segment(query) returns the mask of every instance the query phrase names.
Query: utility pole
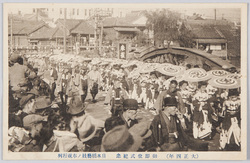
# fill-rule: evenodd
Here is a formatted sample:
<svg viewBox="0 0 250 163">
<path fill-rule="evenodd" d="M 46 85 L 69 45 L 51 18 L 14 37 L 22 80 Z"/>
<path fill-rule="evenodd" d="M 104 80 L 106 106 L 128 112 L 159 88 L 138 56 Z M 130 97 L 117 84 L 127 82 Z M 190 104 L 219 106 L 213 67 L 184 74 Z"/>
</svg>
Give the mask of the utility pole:
<svg viewBox="0 0 250 163">
<path fill-rule="evenodd" d="M 214 9 L 215 15 L 215 26 L 217 24 L 216 21 L 216 9 Z"/>
<path fill-rule="evenodd" d="M 94 18 L 95 20 L 95 27 L 94 34 L 95 46 L 95 50 L 97 46 L 97 13 L 95 8 Z"/>
<path fill-rule="evenodd" d="M 102 54 L 102 47 L 103 33 L 103 22 L 101 19 L 101 24 L 100 37 L 99 42 L 100 40 L 99 45 L 99 52 L 101 56 Z"/>
<path fill-rule="evenodd" d="M 66 54 L 66 8 L 64 8 L 64 54 Z"/>
<path fill-rule="evenodd" d="M 214 9 L 215 16 L 214 14 L 215 17 L 215 21 L 216 19 L 216 9 Z"/>
<path fill-rule="evenodd" d="M 10 27 L 11 32 L 10 30 L 11 35 L 10 42 L 10 51 L 12 55 L 13 51 L 13 16 L 11 11 L 11 23 L 10 21 L 11 25 L 10 23 L 11 29 Z"/>
</svg>

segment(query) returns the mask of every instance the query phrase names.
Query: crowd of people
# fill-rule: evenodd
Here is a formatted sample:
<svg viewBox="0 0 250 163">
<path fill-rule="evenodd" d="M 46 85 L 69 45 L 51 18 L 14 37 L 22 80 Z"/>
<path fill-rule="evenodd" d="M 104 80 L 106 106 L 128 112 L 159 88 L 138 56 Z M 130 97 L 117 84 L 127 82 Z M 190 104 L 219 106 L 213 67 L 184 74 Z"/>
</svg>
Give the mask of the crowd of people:
<svg viewBox="0 0 250 163">
<path fill-rule="evenodd" d="M 16 152 L 41 152 L 114 151 L 183 151 L 187 150 L 202 151 L 209 151 L 209 142 L 216 134 L 220 135 L 218 146 L 220 150 L 240 150 L 241 136 L 240 124 L 241 120 L 240 105 L 240 73 L 221 70 L 213 70 L 214 73 L 207 72 L 196 65 L 189 65 L 179 66 L 168 63 L 146 63 L 135 60 L 128 61 L 119 59 L 85 58 L 78 56 L 70 55 L 20 54 L 14 53 L 9 58 L 9 151 Z M 87 113 L 86 109 L 89 103 L 102 103 L 110 108 L 110 115 L 105 121 L 95 118 Z M 148 118 L 137 119 L 138 110 L 144 110 L 155 117 L 151 122 Z M 97 97 L 100 92 L 105 94 L 105 101 L 100 101 Z M 213 81 L 219 81 L 225 84 L 220 85 Z M 86 96 L 91 96 L 92 100 L 86 100 Z"/>
</svg>

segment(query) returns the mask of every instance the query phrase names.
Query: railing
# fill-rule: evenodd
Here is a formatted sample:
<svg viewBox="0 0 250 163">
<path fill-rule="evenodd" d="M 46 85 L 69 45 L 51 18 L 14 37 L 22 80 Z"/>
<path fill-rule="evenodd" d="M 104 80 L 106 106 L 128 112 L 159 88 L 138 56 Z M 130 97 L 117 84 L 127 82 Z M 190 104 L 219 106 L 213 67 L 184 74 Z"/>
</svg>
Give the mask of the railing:
<svg viewBox="0 0 250 163">
<path fill-rule="evenodd" d="M 216 50 L 212 51 L 212 55 L 214 55 L 222 58 L 227 57 L 227 51 L 225 50 L 221 50 L 215 51 Z"/>
</svg>

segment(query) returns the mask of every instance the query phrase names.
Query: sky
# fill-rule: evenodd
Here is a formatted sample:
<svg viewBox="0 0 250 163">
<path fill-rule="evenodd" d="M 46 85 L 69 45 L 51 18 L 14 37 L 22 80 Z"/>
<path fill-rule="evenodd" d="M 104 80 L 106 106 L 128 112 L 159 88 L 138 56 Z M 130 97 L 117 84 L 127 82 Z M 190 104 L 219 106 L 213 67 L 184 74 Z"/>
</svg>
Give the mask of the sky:
<svg viewBox="0 0 250 163">
<path fill-rule="evenodd" d="M 235 21 L 240 21 L 241 16 L 240 9 L 235 8 L 233 9 L 228 9 L 230 8 L 225 9 L 221 8 L 217 8 L 216 11 L 216 19 L 219 20 L 223 17 L 228 20 Z M 192 9 L 187 9 L 181 8 L 183 9 L 174 9 L 179 12 L 190 16 L 194 14 L 193 13 L 201 14 L 204 18 L 210 19 L 214 19 L 215 12 L 214 9 L 210 8 L 210 9 Z"/>
<path fill-rule="evenodd" d="M 214 13 L 214 8 L 172 8 L 169 10 L 177 11 L 177 12 L 190 16 L 194 14 L 192 13 L 196 13 L 202 15 L 203 18 L 210 19 L 214 19 L 215 11 Z M 235 22 L 233 21 L 240 22 L 241 15 L 241 11 L 240 8 L 217 8 L 216 11 L 216 16 L 217 20 L 219 20 L 223 18 Z M 127 9 L 129 8 L 125 9 L 129 11 L 140 10 L 145 10 L 145 8 L 135 8 Z M 152 8 L 152 10 L 156 10 L 154 9 Z"/>
</svg>

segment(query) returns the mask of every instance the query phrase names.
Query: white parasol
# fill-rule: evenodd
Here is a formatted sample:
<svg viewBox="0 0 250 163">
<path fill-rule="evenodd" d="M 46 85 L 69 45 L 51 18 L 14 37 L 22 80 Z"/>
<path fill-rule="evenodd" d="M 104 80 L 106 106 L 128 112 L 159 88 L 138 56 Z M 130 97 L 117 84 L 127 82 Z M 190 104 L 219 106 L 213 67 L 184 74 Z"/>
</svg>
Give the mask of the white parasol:
<svg viewBox="0 0 250 163">
<path fill-rule="evenodd" d="M 209 80 L 211 77 L 212 76 L 203 69 L 199 68 L 191 68 L 193 69 L 186 70 L 184 73 L 184 78 L 186 81 L 193 82 L 197 82 Z"/>
<path fill-rule="evenodd" d="M 212 74 L 212 77 L 222 77 L 227 75 L 230 74 L 230 73 L 224 70 L 212 70 L 208 72 L 211 76 Z"/>
<path fill-rule="evenodd" d="M 163 74 L 169 76 L 179 76 L 184 73 L 185 68 L 181 66 L 172 65 L 164 64 L 164 65 L 160 67 L 161 66 L 158 66 L 157 71 L 158 71 Z"/>
<path fill-rule="evenodd" d="M 234 78 L 223 77 L 219 77 L 217 78 L 213 78 L 207 82 L 212 86 L 217 88 L 228 89 L 233 89 L 238 88 L 240 87 L 240 83 L 239 80 L 234 79 Z"/>
</svg>

